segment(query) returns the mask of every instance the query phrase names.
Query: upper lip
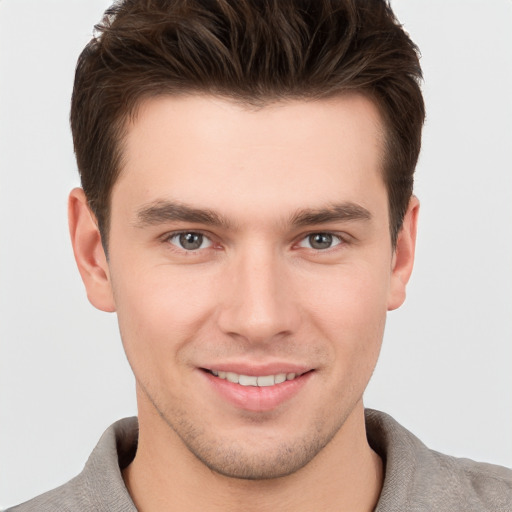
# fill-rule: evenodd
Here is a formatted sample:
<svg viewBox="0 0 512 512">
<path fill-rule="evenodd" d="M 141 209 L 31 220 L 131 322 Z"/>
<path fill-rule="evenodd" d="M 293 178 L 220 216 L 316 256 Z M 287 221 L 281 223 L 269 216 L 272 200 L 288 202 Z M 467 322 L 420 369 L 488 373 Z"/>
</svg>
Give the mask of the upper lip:
<svg viewBox="0 0 512 512">
<path fill-rule="evenodd" d="M 312 367 L 304 365 L 287 362 L 275 362 L 263 364 L 235 363 L 223 363 L 219 362 L 201 366 L 202 369 L 229 372 L 235 373 L 240 375 L 253 376 L 260 376 L 294 373 L 298 375 L 305 373 L 313 369 Z"/>
</svg>

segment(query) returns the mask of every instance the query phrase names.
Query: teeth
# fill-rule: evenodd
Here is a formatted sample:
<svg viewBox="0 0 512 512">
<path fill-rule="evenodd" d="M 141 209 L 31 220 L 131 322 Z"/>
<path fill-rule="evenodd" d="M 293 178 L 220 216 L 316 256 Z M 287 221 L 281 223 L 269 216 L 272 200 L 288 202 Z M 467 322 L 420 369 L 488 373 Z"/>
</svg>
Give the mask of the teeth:
<svg viewBox="0 0 512 512">
<path fill-rule="evenodd" d="M 272 374 L 267 376 L 263 376 L 257 377 L 257 385 L 261 387 L 273 386 L 276 383 L 275 378 Z"/>
<path fill-rule="evenodd" d="M 275 376 L 275 383 L 278 384 L 286 381 L 286 379 L 287 375 L 283 373 Z"/>
<path fill-rule="evenodd" d="M 239 383 L 239 375 L 235 373 L 231 372 L 227 372 L 226 375 L 226 380 L 227 380 L 232 383 Z"/>
<path fill-rule="evenodd" d="M 287 373 L 289 374 L 282 373 L 274 375 L 256 376 L 239 375 L 233 372 L 228 372 L 211 370 L 212 374 L 222 379 L 228 380 L 229 382 L 239 384 L 243 386 L 250 386 L 267 387 L 282 383 L 286 381 L 295 379 L 300 374 L 292 373 Z"/>
<path fill-rule="evenodd" d="M 250 376 L 240 375 L 238 381 L 239 384 L 243 386 L 257 386 L 258 384 L 258 377 L 254 376 Z"/>
</svg>

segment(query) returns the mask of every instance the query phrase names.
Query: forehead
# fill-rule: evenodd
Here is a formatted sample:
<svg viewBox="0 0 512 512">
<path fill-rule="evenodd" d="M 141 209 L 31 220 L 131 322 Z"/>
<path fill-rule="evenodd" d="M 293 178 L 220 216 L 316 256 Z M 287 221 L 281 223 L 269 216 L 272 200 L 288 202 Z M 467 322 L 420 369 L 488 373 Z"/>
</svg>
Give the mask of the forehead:
<svg viewBox="0 0 512 512">
<path fill-rule="evenodd" d="M 341 201 L 358 199 L 366 207 L 371 206 L 371 187 L 383 189 L 382 168 L 384 140 L 383 125 L 376 107 L 369 99 L 356 93 L 335 98 L 311 101 L 287 100 L 255 108 L 218 97 L 200 95 L 184 96 L 163 96 L 145 100 L 128 126 L 123 152 L 124 158 L 120 176 L 113 189 L 112 202 L 121 195 L 124 203 L 136 205 L 170 199 L 211 209 L 221 209 L 227 214 L 239 215 L 242 210 L 279 204 L 283 211 L 305 206 L 314 208 Z"/>
</svg>

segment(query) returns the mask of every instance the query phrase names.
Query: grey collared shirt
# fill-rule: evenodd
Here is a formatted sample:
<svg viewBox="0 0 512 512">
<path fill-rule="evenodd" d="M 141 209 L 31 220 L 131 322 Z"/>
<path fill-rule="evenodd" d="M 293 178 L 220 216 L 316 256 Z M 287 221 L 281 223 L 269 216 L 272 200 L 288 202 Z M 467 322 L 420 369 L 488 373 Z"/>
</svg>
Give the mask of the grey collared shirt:
<svg viewBox="0 0 512 512">
<path fill-rule="evenodd" d="M 366 410 L 367 435 L 370 445 L 384 459 L 385 477 L 382 492 L 374 512 L 512 512 L 512 470 L 503 467 L 451 457 L 428 449 L 423 443 L 388 415 L 374 410 Z M 138 426 L 136 418 L 126 418 L 115 423 L 107 429 L 89 458 L 82 473 L 65 484 L 6 512 L 137 512 L 124 483 L 121 472 L 133 459 L 137 448 Z"/>
</svg>

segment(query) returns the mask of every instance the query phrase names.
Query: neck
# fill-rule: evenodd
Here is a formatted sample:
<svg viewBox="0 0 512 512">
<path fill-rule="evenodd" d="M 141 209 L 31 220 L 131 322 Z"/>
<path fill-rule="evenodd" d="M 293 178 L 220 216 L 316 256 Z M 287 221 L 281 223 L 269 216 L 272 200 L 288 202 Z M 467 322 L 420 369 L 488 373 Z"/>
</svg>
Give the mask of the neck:
<svg viewBox="0 0 512 512">
<path fill-rule="evenodd" d="M 304 467 L 289 476 L 266 480 L 246 480 L 226 477 L 210 470 L 192 454 L 164 421 L 148 407 L 139 403 L 139 442 L 135 460 L 122 472 L 126 485 L 139 512 L 182 511 L 192 512 L 208 510 L 212 512 L 225 512 L 243 510 L 247 512 L 278 509 L 282 512 L 304 512 L 313 510 L 332 511 L 349 510 L 353 512 L 364 512 L 373 510 L 378 500 L 383 480 L 382 461 L 367 443 L 363 404 L 359 402 L 336 435 L 320 453 Z"/>
</svg>

